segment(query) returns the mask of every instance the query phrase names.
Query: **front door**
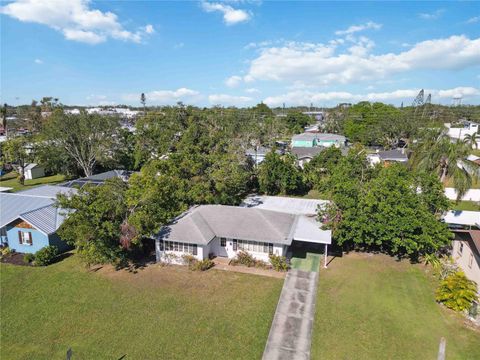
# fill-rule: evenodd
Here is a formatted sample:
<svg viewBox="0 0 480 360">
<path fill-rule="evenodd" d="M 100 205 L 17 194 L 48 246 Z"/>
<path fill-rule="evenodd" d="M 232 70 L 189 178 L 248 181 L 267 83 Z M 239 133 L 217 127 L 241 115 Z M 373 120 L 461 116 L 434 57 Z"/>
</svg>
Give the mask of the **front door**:
<svg viewBox="0 0 480 360">
<path fill-rule="evenodd" d="M 225 238 L 218 238 L 217 241 L 217 248 L 216 255 L 222 257 L 226 257 L 228 256 L 227 249 L 227 239 Z"/>
</svg>

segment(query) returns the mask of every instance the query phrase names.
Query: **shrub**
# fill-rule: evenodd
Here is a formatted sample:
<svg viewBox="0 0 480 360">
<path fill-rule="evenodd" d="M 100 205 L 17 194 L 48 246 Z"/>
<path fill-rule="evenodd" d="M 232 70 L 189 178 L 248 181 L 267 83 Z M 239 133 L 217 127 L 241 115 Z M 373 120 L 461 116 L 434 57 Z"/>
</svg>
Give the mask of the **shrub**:
<svg viewBox="0 0 480 360">
<path fill-rule="evenodd" d="M 255 267 L 257 268 L 266 269 L 270 267 L 270 265 L 266 262 L 262 260 L 256 260 L 255 263 Z"/>
<path fill-rule="evenodd" d="M 204 271 L 209 269 L 214 266 L 214 262 L 210 259 L 205 259 L 201 261 L 198 260 L 198 259 L 191 255 L 187 254 L 186 254 L 182 256 L 182 259 L 185 265 L 187 265 L 190 270 L 195 271 Z"/>
<path fill-rule="evenodd" d="M 229 263 L 232 265 L 244 265 L 248 267 L 252 267 L 255 266 L 256 262 L 252 255 L 247 252 L 243 251 L 239 251 L 241 252 L 238 252 L 236 258 L 235 258 Z"/>
<path fill-rule="evenodd" d="M 449 275 L 441 281 L 436 293 L 436 301 L 442 303 L 449 308 L 456 311 L 462 311 L 470 309 L 473 301 L 476 300 L 476 290 L 477 290 L 475 282 L 468 279 L 462 271 L 458 271 Z"/>
<path fill-rule="evenodd" d="M 24 255 L 23 260 L 26 263 L 30 263 L 34 261 L 35 259 L 35 255 L 31 253 L 28 253 Z"/>
<path fill-rule="evenodd" d="M 271 263 L 273 268 L 277 271 L 287 271 L 288 269 L 288 265 L 285 257 L 281 256 L 273 255 L 275 254 L 271 254 L 269 255 L 270 263 Z"/>
<path fill-rule="evenodd" d="M 205 271 L 213 267 L 214 266 L 214 262 L 208 258 L 201 261 L 199 261 L 197 260 L 190 265 L 189 264 L 189 269 L 195 271 Z"/>
<path fill-rule="evenodd" d="M 13 253 L 12 252 L 12 251 L 8 246 L 1 249 L 1 255 L 4 256 L 8 256 Z"/>
<path fill-rule="evenodd" d="M 198 261 L 193 255 L 188 254 L 184 254 L 183 256 L 182 254 L 182 259 L 184 264 L 188 266 L 190 268 L 194 263 Z"/>
<path fill-rule="evenodd" d="M 57 256 L 58 252 L 58 248 L 55 246 L 46 246 L 35 253 L 34 258 L 35 256 L 35 265 L 40 266 L 46 266 L 52 263 L 55 257 Z"/>
</svg>

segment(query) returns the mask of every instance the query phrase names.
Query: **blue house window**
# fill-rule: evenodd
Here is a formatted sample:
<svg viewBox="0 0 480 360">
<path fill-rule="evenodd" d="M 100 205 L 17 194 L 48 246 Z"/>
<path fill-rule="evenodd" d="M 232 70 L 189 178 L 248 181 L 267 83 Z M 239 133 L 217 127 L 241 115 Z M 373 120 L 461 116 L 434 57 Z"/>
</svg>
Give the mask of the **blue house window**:
<svg viewBox="0 0 480 360">
<path fill-rule="evenodd" d="M 32 245 L 32 236 L 31 232 L 19 231 L 18 230 L 19 244 L 24 245 Z"/>
</svg>

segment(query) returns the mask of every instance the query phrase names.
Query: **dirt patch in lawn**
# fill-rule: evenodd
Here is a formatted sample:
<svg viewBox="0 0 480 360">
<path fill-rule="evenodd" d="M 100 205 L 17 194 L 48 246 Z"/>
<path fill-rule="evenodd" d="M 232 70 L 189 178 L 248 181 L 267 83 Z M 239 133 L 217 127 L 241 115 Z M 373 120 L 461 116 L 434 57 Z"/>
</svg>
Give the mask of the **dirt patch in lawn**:
<svg viewBox="0 0 480 360">
<path fill-rule="evenodd" d="M 6 263 L 16 265 L 29 266 L 33 266 L 31 265 L 33 264 L 24 262 L 24 255 L 26 254 L 20 253 L 12 253 L 12 254 L 4 256 L 0 259 L 0 260 L 2 263 Z"/>
<path fill-rule="evenodd" d="M 215 268 L 205 271 L 199 272 L 190 270 L 184 266 L 171 265 L 167 266 L 163 266 L 159 264 L 150 264 L 134 272 L 127 270 L 117 270 L 112 266 L 103 266 L 96 271 L 97 275 L 109 278 L 115 281 L 127 282 L 135 287 L 142 288 L 178 288 L 181 283 L 181 288 L 186 291 L 197 290 L 204 290 L 208 292 L 225 289 L 226 284 L 233 287 L 237 283 L 244 281 L 246 277 L 255 278 L 255 281 L 273 281 L 271 279 L 264 277 L 246 274 L 216 270 Z"/>
</svg>

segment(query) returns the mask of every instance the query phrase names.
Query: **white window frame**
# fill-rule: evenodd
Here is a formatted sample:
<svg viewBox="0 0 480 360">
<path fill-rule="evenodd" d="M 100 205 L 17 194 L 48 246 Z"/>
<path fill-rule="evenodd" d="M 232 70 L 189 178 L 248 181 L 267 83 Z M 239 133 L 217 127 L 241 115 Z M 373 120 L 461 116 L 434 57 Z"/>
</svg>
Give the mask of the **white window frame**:
<svg viewBox="0 0 480 360">
<path fill-rule="evenodd" d="M 33 244 L 33 237 L 29 231 L 23 231 L 19 230 L 20 236 L 19 241 L 21 245 L 32 246 Z"/>
</svg>

